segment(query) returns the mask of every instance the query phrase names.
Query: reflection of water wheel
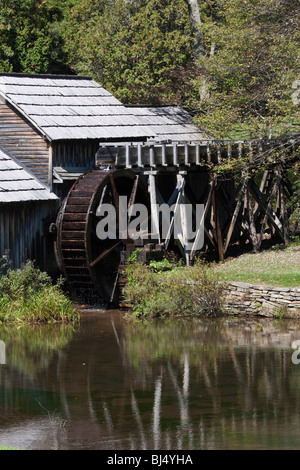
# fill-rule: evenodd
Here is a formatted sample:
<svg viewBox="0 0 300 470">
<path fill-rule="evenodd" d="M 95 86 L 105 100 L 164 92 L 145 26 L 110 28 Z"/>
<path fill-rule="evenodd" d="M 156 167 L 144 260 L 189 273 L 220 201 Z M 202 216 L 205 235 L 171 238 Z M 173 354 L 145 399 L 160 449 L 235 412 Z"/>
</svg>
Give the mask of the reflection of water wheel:
<svg viewBox="0 0 300 470">
<path fill-rule="evenodd" d="M 118 216 L 118 208 L 119 196 L 127 196 L 129 204 L 136 203 L 147 204 L 147 194 L 146 187 L 131 170 L 94 170 L 85 174 L 76 181 L 71 189 L 60 210 L 57 219 L 57 253 L 61 267 L 69 287 L 75 294 L 86 301 L 101 297 L 105 303 L 116 303 L 118 296 L 117 282 L 118 269 L 120 261 L 120 252 L 128 241 L 120 238 L 102 240 L 97 237 L 96 229 L 99 219 L 96 215 L 97 209 L 100 203 L 107 203 L 113 205 Z M 118 238 L 118 218 L 116 234 Z"/>
</svg>

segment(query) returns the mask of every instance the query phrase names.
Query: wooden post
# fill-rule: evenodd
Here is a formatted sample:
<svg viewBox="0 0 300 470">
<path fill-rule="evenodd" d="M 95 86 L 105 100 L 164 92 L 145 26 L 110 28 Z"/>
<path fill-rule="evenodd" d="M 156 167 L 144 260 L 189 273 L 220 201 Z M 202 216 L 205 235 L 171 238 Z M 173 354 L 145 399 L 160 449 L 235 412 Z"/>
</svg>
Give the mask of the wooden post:
<svg viewBox="0 0 300 470">
<path fill-rule="evenodd" d="M 219 258 L 220 261 L 224 261 L 224 256 L 223 243 L 221 229 L 220 224 L 220 220 L 218 210 L 215 191 L 216 193 L 216 180 L 214 180 L 213 185 L 212 202 L 214 219 L 215 227 L 215 233 L 218 250 Z"/>
<path fill-rule="evenodd" d="M 251 198 L 249 188 L 247 187 L 246 195 L 247 203 L 247 209 L 249 221 L 249 229 L 251 237 L 253 247 L 253 251 L 256 252 L 259 250 L 259 246 L 257 236 L 253 210 Z"/>
<path fill-rule="evenodd" d="M 247 188 L 247 180 L 246 176 L 242 176 L 242 183 L 240 191 L 238 195 L 237 203 L 234 211 L 228 231 L 224 248 L 224 254 L 225 254 L 228 248 L 234 228 L 239 214 L 244 197 L 245 192 Z"/>
<path fill-rule="evenodd" d="M 281 197 L 280 196 L 281 212 L 283 229 L 284 243 L 286 247 L 289 243 L 290 232 L 289 227 L 289 221 L 288 214 L 286 208 L 286 196 L 283 185 L 282 181 L 281 181 L 279 189 Z"/>
<path fill-rule="evenodd" d="M 178 166 L 178 154 L 177 143 L 175 143 L 177 142 L 173 143 L 173 162 L 174 166 Z"/>
<path fill-rule="evenodd" d="M 130 144 L 126 144 L 125 156 L 126 162 L 126 166 L 128 169 L 131 165 L 130 164 Z"/>
<path fill-rule="evenodd" d="M 178 212 L 179 211 L 185 184 L 186 181 L 184 177 L 180 174 L 178 175 L 177 176 L 177 197 L 174 209 L 172 218 L 170 222 L 169 228 L 165 241 L 165 249 L 167 249 L 171 237 L 171 233 L 173 229 L 174 231 L 174 236 L 176 236 L 180 243 L 179 248 L 184 255 L 183 248 L 182 238 L 180 241 L 180 235 L 178 227 L 176 225 L 176 219 Z"/>
<path fill-rule="evenodd" d="M 151 221 L 153 224 L 154 232 L 158 239 L 158 243 L 161 243 L 159 225 L 159 217 L 157 204 L 156 189 L 155 173 L 150 171 L 148 175 L 149 181 L 150 202 L 151 204 Z"/>
<path fill-rule="evenodd" d="M 150 165 L 151 167 L 155 166 L 155 159 L 154 150 L 154 146 L 151 145 L 149 149 L 150 161 Z"/>
<path fill-rule="evenodd" d="M 138 166 L 141 167 L 143 166 L 142 161 L 142 144 L 138 143 L 137 146 L 137 150 L 138 162 Z"/>
<path fill-rule="evenodd" d="M 161 153 L 162 151 L 162 164 L 163 166 L 167 166 L 166 159 L 166 145 L 164 144 L 162 144 Z"/>
<path fill-rule="evenodd" d="M 190 145 L 186 144 L 184 146 L 185 151 L 184 149 L 185 155 L 185 165 L 188 166 L 189 166 L 189 146 Z"/>
<path fill-rule="evenodd" d="M 196 144 L 196 165 L 200 165 L 200 145 L 198 144 Z"/>
</svg>

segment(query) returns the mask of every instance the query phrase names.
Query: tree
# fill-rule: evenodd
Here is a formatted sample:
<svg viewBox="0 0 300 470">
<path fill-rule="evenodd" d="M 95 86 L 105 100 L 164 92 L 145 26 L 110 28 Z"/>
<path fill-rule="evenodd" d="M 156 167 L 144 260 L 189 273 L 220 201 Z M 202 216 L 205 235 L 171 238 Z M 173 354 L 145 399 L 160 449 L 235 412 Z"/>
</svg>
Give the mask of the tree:
<svg viewBox="0 0 300 470">
<path fill-rule="evenodd" d="M 81 0 L 73 2 L 63 23 L 62 32 L 69 64 L 80 73 L 88 73 L 125 103 L 155 104 L 180 102 L 189 94 L 190 78 L 196 74 L 193 59 L 193 40 L 187 6 L 184 0 L 139 0 L 131 1 L 113 0 L 106 2 L 99 0 Z"/>
<path fill-rule="evenodd" d="M 269 137 L 299 130 L 299 109 L 292 100 L 293 84 L 299 76 L 299 22 L 300 4 L 297 0 L 219 0 L 208 0 L 201 5 L 203 39 L 205 54 L 200 57 L 199 64 L 208 84 L 209 90 L 209 99 L 201 103 L 191 100 L 189 104 L 193 109 L 197 109 L 198 121 L 218 137 L 239 136 L 242 130 L 244 136 L 254 136 Z M 215 53 L 211 54 L 212 43 L 215 45 Z"/>
<path fill-rule="evenodd" d="M 0 23 L 1 39 L 0 62 L 0 70 L 6 72 L 35 72 L 44 73 L 48 71 L 52 60 L 59 56 L 60 44 L 60 40 L 57 31 L 57 22 L 60 17 L 60 3 L 54 0 L 0 0 Z"/>
<path fill-rule="evenodd" d="M 199 124 L 217 137 L 262 136 L 272 136 L 294 131 L 299 124 L 299 24 L 300 0 L 187 0 L 0 0 L 0 30 L 1 34 L 0 71 L 49 73 L 53 59 L 64 61 L 78 73 L 90 75 L 125 103 L 134 104 L 179 104 L 189 109 L 196 117 Z"/>
</svg>

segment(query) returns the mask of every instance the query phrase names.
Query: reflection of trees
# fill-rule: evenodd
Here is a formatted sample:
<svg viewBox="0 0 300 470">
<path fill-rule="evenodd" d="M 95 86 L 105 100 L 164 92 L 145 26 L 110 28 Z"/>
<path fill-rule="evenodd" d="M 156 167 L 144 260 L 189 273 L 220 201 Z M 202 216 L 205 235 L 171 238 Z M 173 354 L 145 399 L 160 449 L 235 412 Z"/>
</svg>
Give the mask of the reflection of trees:
<svg viewBox="0 0 300 470">
<path fill-rule="evenodd" d="M 46 369 L 52 359 L 54 354 L 58 354 L 71 340 L 74 332 L 74 326 L 67 324 L 51 324 L 47 325 L 23 325 L 19 327 L 3 326 L 0 327 L 0 338 L 4 341 L 6 348 L 6 357 L 8 366 L 18 371 L 28 377 L 33 377 L 38 374 L 41 370 Z"/>
<path fill-rule="evenodd" d="M 60 391 L 60 400 L 57 400 L 57 396 L 48 390 L 48 386 L 43 392 L 39 379 L 39 375 L 47 370 L 52 361 L 57 359 L 57 372 L 59 373 L 60 360 L 62 351 L 71 340 L 74 333 L 74 326 L 69 324 L 51 324 L 42 325 L 0 326 L 0 336 L 6 347 L 6 365 L 0 367 L 0 408 L 7 416 L 13 415 L 19 410 L 30 415 L 33 412 L 47 417 L 49 424 L 49 430 L 53 429 L 53 423 L 56 418 L 53 411 L 57 409 L 57 404 L 61 410 L 66 408 L 63 390 Z"/>
<path fill-rule="evenodd" d="M 292 339 L 300 336 L 294 323 L 288 321 L 282 322 L 266 319 L 248 320 L 234 317 L 230 319 L 191 319 L 173 318 L 169 320 L 137 321 L 131 321 L 126 324 L 124 343 L 127 355 L 132 366 L 139 367 L 138 359 L 143 358 L 150 360 L 182 356 L 183 351 L 189 350 L 190 362 L 199 362 L 199 348 L 202 347 L 201 354 L 205 354 L 206 364 L 210 355 L 212 360 L 219 354 L 223 355 L 223 349 L 232 345 L 237 346 L 252 345 L 258 347 L 290 347 Z"/>
<path fill-rule="evenodd" d="M 22 380 L 25 376 L 27 384 L 26 393 L 33 389 L 41 405 L 38 412 L 44 417 L 56 410 L 65 424 L 62 430 L 56 423 L 55 448 L 74 448 L 75 443 L 82 443 L 82 447 L 105 449 L 191 449 L 274 447 L 279 448 L 290 445 L 300 426 L 300 396 L 298 392 L 300 385 L 300 368 L 292 364 L 290 346 L 293 340 L 300 337 L 300 326 L 286 322 L 278 323 L 269 320 L 245 321 L 241 319 L 180 319 L 125 323 L 117 315 L 108 313 L 89 322 L 81 321 L 82 334 L 78 332 L 71 342 L 72 332 L 64 331 L 60 339 L 51 334 L 51 327 L 42 339 L 40 329 L 24 332 L 23 340 L 11 336 L 1 337 L 18 357 L 21 350 L 31 351 L 29 367 L 25 359 L 19 369 L 17 363 L 12 365 L 19 379 L 15 391 L 11 393 L 8 409 L 16 408 L 20 401 Z M 40 354 L 41 349 L 46 353 L 47 347 L 49 355 L 47 361 Z M 39 367 L 39 375 L 32 372 L 35 366 Z M 273 443 L 278 435 L 278 445 Z M 299 443 L 295 441 L 295 447 L 299 448 Z"/>
<path fill-rule="evenodd" d="M 151 323 L 146 325 L 137 323 L 127 325 L 123 346 L 128 358 L 128 367 L 133 367 L 139 379 L 135 382 L 145 387 L 146 382 L 154 383 L 153 412 L 153 440 L 148 441 L 148 448 L 168 448 L 168 436 L 173 435 L 173 448 L 213 448 L 218 445 L 231 447 L 258 446 L 268 449 L 268 435 L 276 433 L 288 435 L 290 430 L 289 417 L 293 417 L 294 425 L 299 426 L 300 396 L 291 386 L 297 379 L 300 387 L 300 379 L 295 368 L 291 367 L 290 346 L 294 338 L 300 335 L 293 324 L 262 321 L 244 323 L 239 319 L 239 328 L 235 321 L 223 320 L 180 322 Z M 178 419 L 174 428 L 168 424 L 165 413 L 166 404 L 175 393 Z M 133 414 L 141 431 L 143 449 L 147 447 L 141 415 L 138 411 L 137 400 L 133 400 Z M 199 399 L 194 402 L 198 392 Z"/>
</svg>

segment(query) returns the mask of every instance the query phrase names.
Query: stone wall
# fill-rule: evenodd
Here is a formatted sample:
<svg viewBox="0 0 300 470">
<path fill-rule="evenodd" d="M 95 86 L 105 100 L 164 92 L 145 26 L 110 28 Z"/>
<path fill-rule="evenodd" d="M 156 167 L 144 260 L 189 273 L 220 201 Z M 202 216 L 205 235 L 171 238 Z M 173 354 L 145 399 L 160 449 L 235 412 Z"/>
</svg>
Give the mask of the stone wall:
<svg viewBox="0 0 300 470">
<path fill-rule="evenodd" d="M 300 318 L 300 288 L 291 288 L 268 286 L 256 285 L 240 282 L 228 282 L 225 286 L 225 308 L 230 312 L 238 314 L 270 316 L 282 316 L 285 318 Z"/>
</svg>

